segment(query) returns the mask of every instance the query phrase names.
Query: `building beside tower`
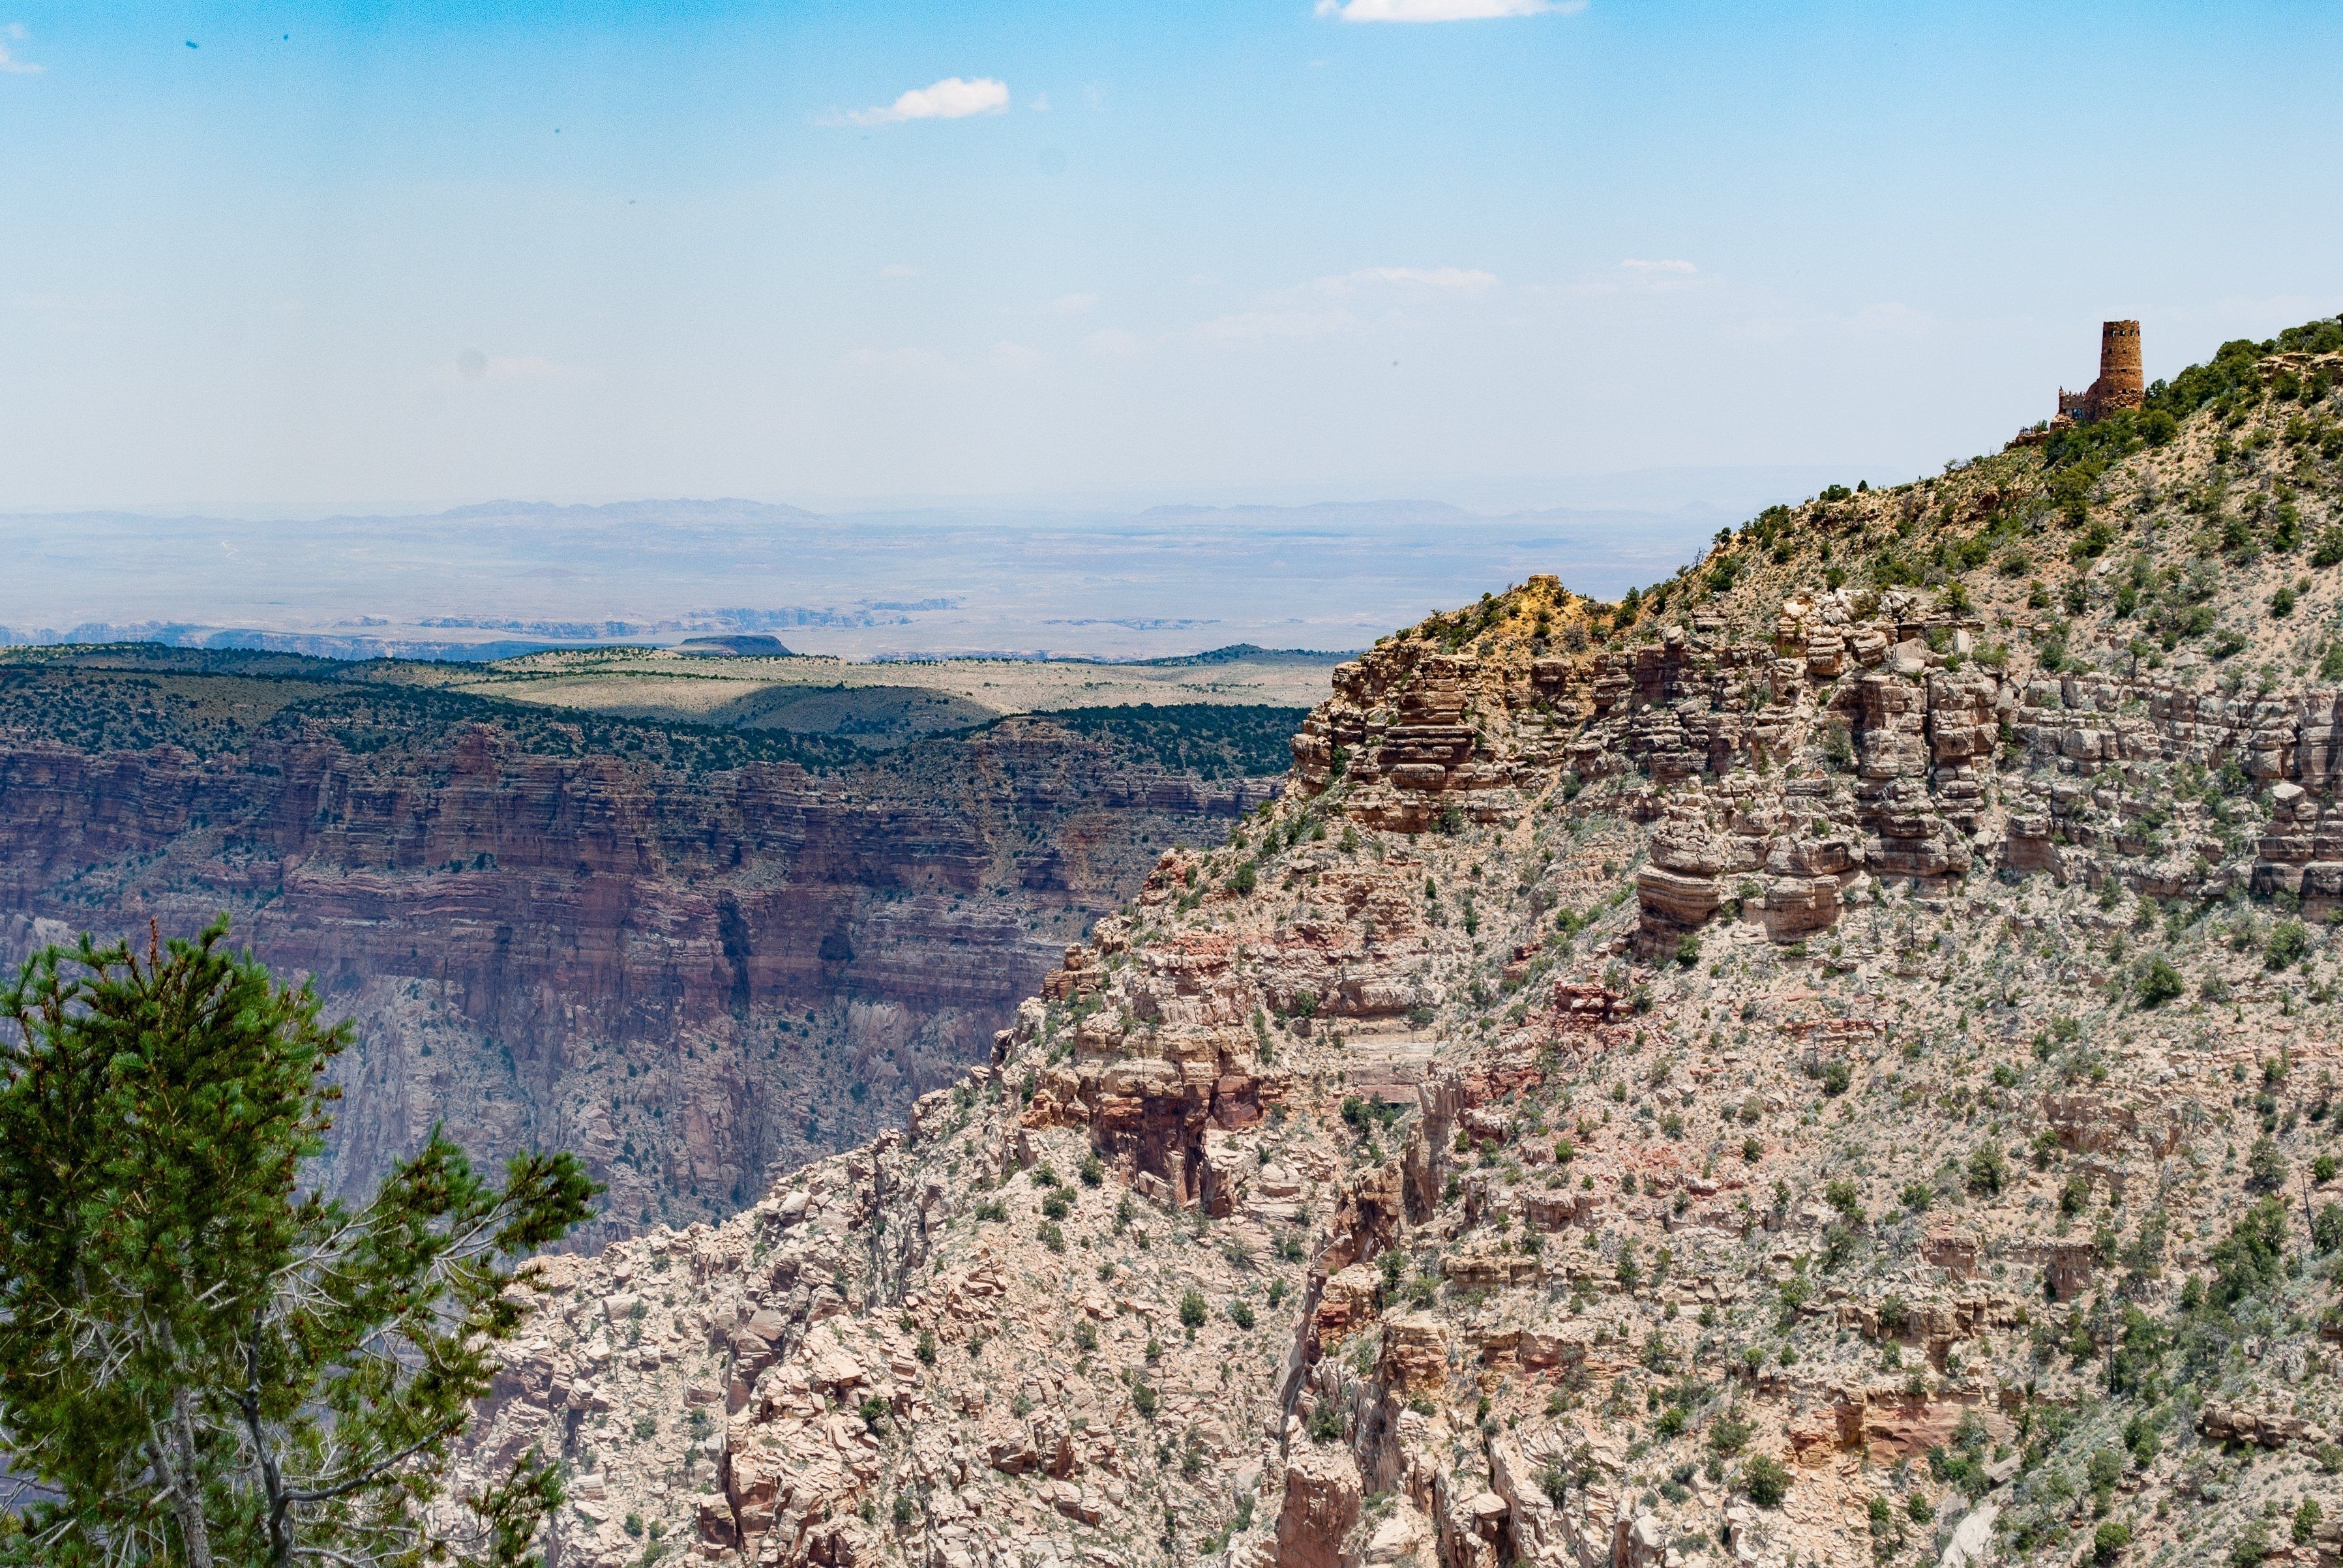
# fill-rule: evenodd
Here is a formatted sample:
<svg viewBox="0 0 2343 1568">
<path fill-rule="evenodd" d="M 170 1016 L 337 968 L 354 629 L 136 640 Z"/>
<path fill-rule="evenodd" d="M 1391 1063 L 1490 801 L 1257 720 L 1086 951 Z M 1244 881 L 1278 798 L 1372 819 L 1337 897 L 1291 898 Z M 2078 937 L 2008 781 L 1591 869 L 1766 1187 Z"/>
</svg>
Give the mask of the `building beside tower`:
<svg viewBox="0 0 2343 1568">
<path fill-rule="evenodd" d="M 2058 415 L 2082 424 L 2094 423 L 2115 413 L 2142 407 L 2147 387 L 2142 367 L 2140 325 L 2136 319 L 2103 322 L 2098 376 L 2086 389 L 2077 394 L 2059 389 L 2057 404 Z"/>
</svg>

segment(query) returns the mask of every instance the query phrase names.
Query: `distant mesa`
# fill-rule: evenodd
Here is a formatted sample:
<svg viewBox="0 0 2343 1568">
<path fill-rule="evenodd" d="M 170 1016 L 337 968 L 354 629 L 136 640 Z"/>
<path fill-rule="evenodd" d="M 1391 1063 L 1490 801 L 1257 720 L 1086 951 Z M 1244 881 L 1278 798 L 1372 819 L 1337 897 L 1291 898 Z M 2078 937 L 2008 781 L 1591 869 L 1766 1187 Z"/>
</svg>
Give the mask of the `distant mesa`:
<svg viewBox="0 0 2343 1568">
<path fill-rule="evenodd" d="M 773 658 L 795 657 L 794 653 L 772 636 L 757 633 L 689 638 L 676 645 L 675 651 L 682 654 L 712 657 Z"/>
<path fill-rule="evenodd" d="M 1269 648 L 1250 643 L 1235 643 L 1190 655 L 1163 657 L 1121 661 L 1139 665 L 1165 668 L 1206 666 L 1255 659 L 1337 663 L 1356 657 L 1356 651 L 1323 650 L 1299 648 Z"/>
</svg>

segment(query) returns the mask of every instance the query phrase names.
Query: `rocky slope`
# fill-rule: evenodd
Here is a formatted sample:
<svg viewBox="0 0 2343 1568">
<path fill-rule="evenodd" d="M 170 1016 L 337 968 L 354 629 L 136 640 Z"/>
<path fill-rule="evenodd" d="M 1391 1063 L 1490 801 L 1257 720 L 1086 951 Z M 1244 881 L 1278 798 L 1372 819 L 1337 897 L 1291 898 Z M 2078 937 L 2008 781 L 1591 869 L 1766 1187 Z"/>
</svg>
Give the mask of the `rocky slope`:
<svg viewBox="0 0 2343 1568">
<path fill-rule="evenodd" d="M 1243 1567 L 2343 1561 L 2335 1036 L 2343 827 L 2333 802 L 2340 589 L 2343 326 L 2323 322 L 2154 389 L 2147 409 L 1883 492 L 1835 493 L 1756 519 L 1667 585 L 1604 606 L 1543 578 L 1393 636 L 1350 667 L 1294 741 L 1293 788 L 1211 851 L 1166 854 L 1132 905 L 1071 951 L 967 1079 L 922 1097 L 908 1129 L 793 1175 L 725 1225 L 660 1231 L 542 1268 L 546 1296 L 476 1432 L 488 1455 L 541 1446 L 577 1468 L 555 1561 L 1035 1568 L 1223 1561 Z"/>
<path fill-rule="evenodd" d="M 482 1157 L 534 1145 L 575 1148 L 611 1189 L 601 1241 L 659 1221 L 722 1217 L 753 1200 L 777 1174 L 901 1122 L 917 1094 L 957 1078 L 1081 930 L 1128 898 L 1165 844 L 1212 837 L 1272 789 L 1270 781 L 1163 770 L 1095 722 L 1089 737 L 1046 719 L 1021 719 L 877 760 L 718 734 L 508 712 L 481 702 L 417 709 L 387 695 L 251 677 L 107 674 L 45 663 L 10 668 L 0 704 L 0 942 L 14 954 L 75 930 L 194 930 L 222 910 L 272 964 L 313 974 L 334 1011 L 357 1022 L 332 1159 L 337 1183 L 362 1191 L 437 1121 Z"/>
</svg>

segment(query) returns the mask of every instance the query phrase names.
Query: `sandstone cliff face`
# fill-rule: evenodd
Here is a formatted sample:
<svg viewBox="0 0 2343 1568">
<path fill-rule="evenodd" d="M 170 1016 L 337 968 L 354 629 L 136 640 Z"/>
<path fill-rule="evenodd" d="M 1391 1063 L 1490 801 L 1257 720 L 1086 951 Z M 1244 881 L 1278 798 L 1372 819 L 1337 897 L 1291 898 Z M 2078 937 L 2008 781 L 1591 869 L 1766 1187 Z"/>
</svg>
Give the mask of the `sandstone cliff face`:
<svg viewBox="0 0 2343 1568">
<path fill-rule="evenodd" d="M 1776 593 L 1755 638 L 1748 591 L 1625 648 L 1587 646 L 1585 604 L 1536 580 L 1393 639 L 1349 668 L 1295 741 L 1295 788 L 1219 849 L 1163 856 L 1130 908 L 1070 950 L 966 1080 L 922 1098 L 906 1131 L 798 1173 L 727 1224 L 657 1231 L 543 1270 L 544 1299 L 477 1434 L 483 1452 L 558 1451 L 581 1471 L 551 1543 L 561 1563 L 620 1564 L 678 1553 L 709 1564 L 1342 1568 L 2032 1562 L 2343 1561 L 2338 1179 L 2333 1144 L 2339 956 L 2310 913 L 2330 861 L 2330 698 L 2307 682 L 2248 698 L 2200 678 L 2068 675 L 2046 647 L 1981 662 L 1978 637 L 2012 631 L 1940 592 Z M 1878 506 L 1957 509 L 1966 491 L 1914 487 Z"/>
<path fill-rule="evenodd" d="M 1723 912 L 1762 924 L 1777 941 L 1805 940 L 1834 926 L 1846 901 L 1886 882 L 1935 890 L 1986 868 L 2097 885 L 2105 878 L 2159 898 L 2215 899 L 2239 886 L 2296 899 L 2313 920 L 2343 902 L 2343 819 L 2329 803 L 2343 769 L 2343 688 L 2248 695 L 2177 678 L 2020 674 L 1973 659 L 1987 628 L 1975 614 L 1933 611 L 1910 593 L 1867 596 L 1895 618 L 1860 618 L 1857 597 L 1844 591 L 1785 601 L 1771 644 L 1737 643 L 1671 625 L 1652 648 L 1576 658 L 1540 657 L 1519 643 L 1494 658 L 1437 652 L 1410 638 L 1336 670 L 1336 694 L 1294 740 L 1297 787 L 1322 790 L 1345 769 L 1348 812 L 1356 821 L 1418 829 L 1447 819 L 1512 825 L 1529 794 L 1566 773 L 1573 785 L 1631 777 L 1624 809 L 1653 826 L 1635 880 L 1643 950 L 1666 953 Z M 2170 774 L 2210 775 L 2228 766 L 2247 792 L 2269 785 L 2258 837 L 2241 839 L 2227 808 L 2176 793 Z M 1452 723 L 1440 730 L 1443 761 L 1428 762 L 1417 688 L 1426 684 Z M 1552 579 L 1533 578 L 1523 596 L 1533 613 L 1567 597 Z"/>
<path fill-rule="evenodd" d="M 1148 773 L 1046 723 L 1025 722 L 927 749 L 920 763 L 818 775 L 781 763 L 687 777 L 611 755 L 554 757 L 524 750 L 492 725 L 464 726 L 444 748 L 357 752 L 320 729 L 202 759 L 174 747 L 102 754 L 32 741 L 0 749 L 0 932 L 12 953 L 78 930 L 193 929 L 224 909 L 271 964 L 308 973 L 357 1029 L 333 1157 L 339 1182 L 364 1190 L 437 1121 L 481 1155 L 533 1144 L 577 1148 L 612 1189 L 608 1234 L 658 1220 L 721 1214 L 754 1199 L 777 1172 L 899 1121 L 916 1094 L 957 1076 L 1081 928 L 1125 898 L 1164 842 L 1214 835 L 1269 787 Z"/>
</svg>

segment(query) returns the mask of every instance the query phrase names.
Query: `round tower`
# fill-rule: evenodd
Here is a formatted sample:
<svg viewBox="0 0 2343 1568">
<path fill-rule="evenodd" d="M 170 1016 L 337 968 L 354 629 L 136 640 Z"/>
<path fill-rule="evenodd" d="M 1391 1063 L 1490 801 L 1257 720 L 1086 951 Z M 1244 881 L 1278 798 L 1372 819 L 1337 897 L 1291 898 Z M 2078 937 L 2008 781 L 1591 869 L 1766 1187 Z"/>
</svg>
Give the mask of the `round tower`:
<svg viewBox="0 0 2343 1568">
<path fill-rule="evenodd" d="M 2141 407 L 2146 387 L 2141 357 L 2140 325 L 2136 319 L 2103 322 L 2099 374 L 2085 396 L 2085 418 L 2087 423 L 2121 410 Z"/>
<path fill-rule="evenodd" d="M 2135 320 L 2104 322 L 2102 329 L 2099 377 L 2113 390 L 2131 390 L 2144 393 L 2146 384 L 2143 377 L 2139 323 Z"/>
</svg>

